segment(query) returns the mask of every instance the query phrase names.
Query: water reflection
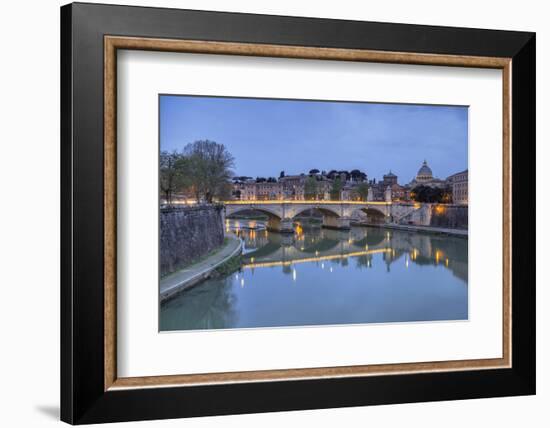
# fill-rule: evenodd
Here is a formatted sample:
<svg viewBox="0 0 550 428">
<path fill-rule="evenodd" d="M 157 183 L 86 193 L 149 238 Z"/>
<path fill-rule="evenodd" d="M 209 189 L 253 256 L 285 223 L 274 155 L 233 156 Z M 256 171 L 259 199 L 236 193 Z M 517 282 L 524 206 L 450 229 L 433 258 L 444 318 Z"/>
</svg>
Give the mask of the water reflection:
<svg viewBox="0 0 550 428">
<path fill-rule="evenodd" d="M 326 229 L 297 227 L 293 236 L 268 232 L 261 221 L 231 221 L 227 222 L 227 228 L 235 233 L 244 241 L 242 265 L 239 271 L 225 277 L 208 280 L 196 287 L 181 294 L 161 307 L 160 324 L 161 330 L 209 329 L 387 322 L 467 319 L 467 294 L 468 262 L 467 239 L 366 227 L 354 227 L 346 232 Z"/>
</svg>

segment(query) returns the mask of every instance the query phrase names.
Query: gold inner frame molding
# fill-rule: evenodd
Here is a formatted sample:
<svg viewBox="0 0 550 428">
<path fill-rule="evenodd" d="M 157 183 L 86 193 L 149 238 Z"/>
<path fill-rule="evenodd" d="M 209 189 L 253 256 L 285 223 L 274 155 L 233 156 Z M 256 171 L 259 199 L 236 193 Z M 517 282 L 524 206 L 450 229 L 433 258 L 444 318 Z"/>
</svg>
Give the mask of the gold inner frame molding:
<svg viewBox="0 0 550 428">
<path fill-rule="evenodd" d="M 160 39 L 131 37 L 105 36 L 104 41 L 104 360 L 104 390 L 151 387 L 188 386 L 210 384 L 273 381 L 321 378 L 356 377 L 360 376 L 505 368 L 511 367 L 511 268 L 511 197 L 512 181 L 511 158 L 511 58 L 505 58 L 374 51 L 364 50 L 223 42 Z M 117 373 L 116 263 L 117 252 L 116 233 L 117 222 L 116 213 L 117 165 L 116 154 L 116 127 L 117 49 L 251 56 L 386 63 L 486 68 L 501 69 L 503 86 L 503 220 L 503 317 L 502 324 L 503 346 L 501 358 L 411 363 L 348 366 L 214 373 L 118 378 Z"/>
</svg>

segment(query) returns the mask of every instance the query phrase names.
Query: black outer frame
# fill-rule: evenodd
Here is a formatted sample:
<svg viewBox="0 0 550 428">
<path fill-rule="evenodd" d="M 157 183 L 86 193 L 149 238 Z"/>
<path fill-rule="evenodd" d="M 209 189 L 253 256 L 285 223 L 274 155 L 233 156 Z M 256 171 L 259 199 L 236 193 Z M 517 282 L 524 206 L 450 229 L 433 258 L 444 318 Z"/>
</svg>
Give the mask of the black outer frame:
<svg viewBox="0 0 550 428">
<path fill-rule="evenodd" d="M 533 33 L 336 20 L 75 3 L 61 7 L 61 420 L 77 424 L 338 407 L 535 394 L 535 37 Z M 103 35 L 110 35 L 345 48 L 424 53 L 505 57 L 512 58 L 512 206 L 521 206 L 512 215 L 512 369 L 502 369 L 329 379 L 301 380 L 201 386 L 104 391 L 103 194 Z"/>
</svg>

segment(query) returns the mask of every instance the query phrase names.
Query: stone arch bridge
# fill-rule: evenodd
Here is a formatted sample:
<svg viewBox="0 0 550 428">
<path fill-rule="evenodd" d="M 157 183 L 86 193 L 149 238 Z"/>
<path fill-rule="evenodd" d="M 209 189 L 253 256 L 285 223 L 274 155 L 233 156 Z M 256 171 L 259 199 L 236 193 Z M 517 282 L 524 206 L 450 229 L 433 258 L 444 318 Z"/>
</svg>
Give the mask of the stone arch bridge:
<svg viewBox="0 0 550 428">
<path fill-rule="evenodd" d="M 268 219 L 268 228 L 280 232 L 293 232 L 293 225 L 295 217 L 303 212 L 314 208 L 323 214 L 323 226 L 336 229 L 349 229 L 352 216 L 357 210 L 373 215 L 384 216 L 385 222 L 391 222 L 396 210 L 391 202 L 380 202 L 332 201 L 276 201 L 228 201 L 224 202 L 225 212 L 225 216 L 232 216 L 237 214 L 242 211 L 253 210 L 261 212 L 267 215 Z M 399 208 L 399 215 L 404 215 L 415 208 L 411 206 L 403 212 L 403 208 Z"/>
</svg>

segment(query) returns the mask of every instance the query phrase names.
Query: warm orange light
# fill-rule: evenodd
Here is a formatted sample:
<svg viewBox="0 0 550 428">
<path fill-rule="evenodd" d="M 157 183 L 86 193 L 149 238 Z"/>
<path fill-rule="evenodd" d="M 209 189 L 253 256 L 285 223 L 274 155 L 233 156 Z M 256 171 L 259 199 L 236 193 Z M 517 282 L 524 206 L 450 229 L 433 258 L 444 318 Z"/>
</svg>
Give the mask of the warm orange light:
<svg viewBox="0 0 550 428">
<path fill-rule="evenodd" d="M 239 200 L 223 201 L 222 203 L 226 205 L 250 205 L 256 202 L 260 204 L 282 204 L 280 203 L 289 204 L 305 204 L 309 205 L 313 202 L 305 200 L 265 200 L 252 199 L 248 200 Z M 344 204 L 359 205 L 391 205 L 392 202 L 371 201 L 365 202 L 361 201 L 343 200 L 322 200 L 319 205 L 331 204 L 338 205 Z"/>
<path fill-rule="evenodd" d="M 288 266 L 295 264 L 310 262 L 314 262 L 330 260 L 336 260 L 351 257 L 363 256 L 367 255 L 392 252 L 390 248 L 386 248 L 384 249 L 378 249 L 374 250 L 353 252 L 348 254 L 342 255 L 332 255 L 317 257 L 311 257 L 302 259 L 298 259 L 287 261 L 264 262 L 243 264 L 242 267 L 244 269 L 250 269 L 260 267 Z"/>
</svg>

